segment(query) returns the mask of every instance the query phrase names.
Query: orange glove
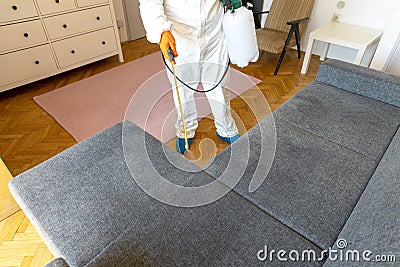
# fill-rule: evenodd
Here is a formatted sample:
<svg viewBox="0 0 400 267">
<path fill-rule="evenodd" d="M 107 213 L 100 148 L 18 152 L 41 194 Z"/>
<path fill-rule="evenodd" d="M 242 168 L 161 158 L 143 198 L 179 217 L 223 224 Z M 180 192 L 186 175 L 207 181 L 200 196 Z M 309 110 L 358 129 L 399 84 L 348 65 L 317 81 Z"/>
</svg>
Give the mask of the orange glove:
<svg viewBox="0 0 400 267">
<path fill-rule="evenodd" d="M 166 31 L 162 33 L 161 38 L 159 45 L 161 50 L 163 54 L 166 59 L 170 60 L 170 58 L 168 54 L 168 49 L 171 49 L 174 56 L 175 57 L 177 57 L 178 56 L 174 37 L 170 31 Z M 172 62 L 175 64 L 175 61 Z"/>
</svg>

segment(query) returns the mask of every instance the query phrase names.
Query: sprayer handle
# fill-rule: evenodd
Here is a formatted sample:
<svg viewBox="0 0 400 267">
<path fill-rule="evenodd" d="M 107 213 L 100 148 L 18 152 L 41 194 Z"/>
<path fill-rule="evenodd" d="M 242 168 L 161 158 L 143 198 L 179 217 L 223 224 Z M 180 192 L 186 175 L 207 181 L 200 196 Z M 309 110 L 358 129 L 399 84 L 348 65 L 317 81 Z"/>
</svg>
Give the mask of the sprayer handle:
<svg viewBox="0 0 400 267">
<path fill-rule="evenodd" d="M 174 55 L 171 48 L 170 47 L 167 51 L 169 58 L 169 59 L 172 63 L 174 60 Z"/>
</svg>

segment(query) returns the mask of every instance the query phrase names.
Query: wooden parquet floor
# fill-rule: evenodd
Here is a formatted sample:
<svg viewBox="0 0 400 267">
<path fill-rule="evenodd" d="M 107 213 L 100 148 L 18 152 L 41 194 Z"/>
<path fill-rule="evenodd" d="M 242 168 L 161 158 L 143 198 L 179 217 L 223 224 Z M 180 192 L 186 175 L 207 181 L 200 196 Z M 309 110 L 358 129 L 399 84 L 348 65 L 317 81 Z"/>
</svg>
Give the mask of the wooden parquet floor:
<svg viewBox="0 0 400 267">
<path fill-rule="evenodd" d="M 77 143 L 54 119 L 33 102 L 33 97 L 72 83 L 120 65 L 116 56 L 115 56 L 80 68 L 4 92 L 0 93 L 0 154 L 13 176 L 17 175 L 31 168 Z M 267 100 L 273 111 L 297 92 L 305 85 L 315 79 L 316 73 L 320 63 L 316 56 L 312 58 L 308 75 L 300 75 L 302 59 L 298 60 L 295 51 L 288 51 L 278 76 L 272 76 L 278 56 L 264 52 L 260 54 L 259 61 L 239 70 L 262 80 L 258 87 Z M 23 212 L 19 211 L 0 222 L 0 266 L 42 266 L 49 262 L 53 257 Z M 251 102 L 253 107 L 259 105 L 262 116 L 266 115 L 265 108 L 260 101 L 259 90 L 251 89 L 239 98 L 235 98 L 231 103 L 232 108 L 243 123 L 239 127 L 242 134 L 257 123 L 257 119 L 245 101 Z M 199 122 L 195 143 L 191 146 L 191 150 L 196 156 L 200 156 L 200 140 L 207 138 L 213 140 L 215 144 L 209 143 L 201 147 L 208 148 L 211 152 L 215 148 L 217 153 L 226 147 L 226 143 L 217 139 L 215 135 L 215 128 L 212 119 L 206 118 Z M 150 44 L 143 38 L 132 42 L 122 43 L 125 60 L 127 62 L 157 51 L 159 46 Z M 210 158 L 212 152 L 202 154 Z M 174 148 L 173 141 L 167 144 Z"/>
</svg>

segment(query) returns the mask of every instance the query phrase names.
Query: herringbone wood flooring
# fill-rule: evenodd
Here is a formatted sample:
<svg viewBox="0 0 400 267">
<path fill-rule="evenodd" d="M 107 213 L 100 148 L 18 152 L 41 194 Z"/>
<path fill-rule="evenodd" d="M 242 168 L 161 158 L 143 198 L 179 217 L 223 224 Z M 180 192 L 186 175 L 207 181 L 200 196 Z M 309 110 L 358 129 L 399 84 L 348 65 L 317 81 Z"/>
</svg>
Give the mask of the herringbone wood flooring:
<svg viewBox="0 0 400 267">
<path fill-rule="evenodd" d="M 76 143 L 72 137 L 62 128 L 49 115 L 33 102 L 33 97 L 120 65 L 116 56 L 55 76 L 7 91 L 0 93 L 0 153 L 4 161 L 14 176 L 33 167 Z M 257 63 L 253 63 L 240 71 L 263 80 L 258 86 L 269 103 L 273 111 L 297 92 L 305 85 L 314 79 L 320 63 L 316 57 L 312 58 L 308 75 L 300 75 L 302 59 L 298 60 L 295 51 L 288 51 L 278 76 L 272 76 L 278 56 L 267 53 L 261 53 Z M 0 222 L 0 266 L 42 266 L 53 258 L 43 242 L 22 211 L 20 211 Z M 244 125 L 240 128 L 241 133 L 253 126 L 257 123 L 257 119 L 244 100 L 257 104 L 260 99 L 256 90 L 251 90 L 242 95 L 243 99 L 237 98 L 231 102 L 231 106 L 240 118 Z M 224 149 L 227 145 L 215 137 L 215 128 L 212 120 L 208 118 L 202 120 L 196 133 L 196 138 L 191 150 L 196 156 L 200 156 L 199 145 L 201 139 L 208 138 L 213 139 L 217 151 Z M 135 41 L 123 43 L 123 51 L 126 62 L 133 60 L 158 50 L 157 45 L 151 45 L 144 38 Z M 212 150 L 214 145 L 209 143 L 203 146 Z M 173 142 L 168 142 L 170 146 L 174 147 Z M 206 158 L 211 155 L 201 155 Z"/>
</svg>

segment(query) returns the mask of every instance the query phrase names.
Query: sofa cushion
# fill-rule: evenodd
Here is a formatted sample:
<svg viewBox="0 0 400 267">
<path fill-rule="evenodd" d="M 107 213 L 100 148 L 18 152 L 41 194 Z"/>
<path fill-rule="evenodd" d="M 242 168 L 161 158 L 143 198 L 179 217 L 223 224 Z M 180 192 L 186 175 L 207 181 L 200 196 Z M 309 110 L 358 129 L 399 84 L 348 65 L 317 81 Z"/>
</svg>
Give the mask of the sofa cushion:
<svg viewBox="0 0 400 267">
<path fill-rule="evenodd" d="M 252 155 L 247 168 L 241 180 L 234 190 L 279 220 L 315 243 L 322 248 L 327 248 L 332 245 L 362 193 L 376 166 L 375 162 L 369 158 L 344 147 L 326 140 L 294 126 L 280 119 L 275 119 L 275 124 L 277 135 L 277 144 L 275 157 L 270 171 L 261 165 L 257 167 L 261 149 L 256 149 L 259 145 L 260 132 L 271 133 L 267 137 L 273 142 L 275 132 L 267 129 L 274 127 L 273 119 L 269 116 L 248 132 Z M 219 177 L 227 167 L 230 159 L 230 149 L 226 149 L 218 155 L 205 171 L 215 178 Z M 259 188 L 253 193 L 249 193 L 249 185 L 256 169 L 264 173 L 265 179 Z M 241 138 L 231 145 L 241 147 L 247 146 L 247 138 Z"/>
<path fill-rule="evenodd" d="M 357 250 L 360 254 L 360 262 L 346 262 L 345 266 L 365 266 L 369 263 L 362 258 L 362 253 L 367 250 L 371 250 L 371 255 L 367 255 L 370 259 L 375 260 L 375 256 L 386 256 L 387 262 L 390 266 L 394 266 L 393 258 L 389 259 L 392 254 L 398 262 L 400 255 L 400 215 L 399 211 L 400 197 L 400 182 L 399 178 L 400 174 L 400 129 L 398 131 L 383 157 L 369 183 L 352 213 L 341 232 L 336 243 L 340 245 L 340 247 L 336 245 L 333 249 L 338 249 L 343 246 L 341 242 L 346 241 L 347 245 L 342 251 L 353 250 Z M 323 266 L 343 266 L 343 262 L 330 260 Z M 376 262 L 370 262 L 371 266 L 375 266 Z"/>
<path fill-rule="evenodd" d="M 159 216 L 152 211 L 147 214 L 148 220 L 146 224 L 135 223 L 102 253 L 97 256 L 87 267 L 110 266 L 117 262 L 120 267 L 143 266 L 276 266 L 299 266 L 299 261 L 291 261 L 288 254 L 292 250 L 297 250 L 300 254 L 304 251 L 314 251 L 316 259 L 301 261 L 301 266 L 320 266 L 323 262 L 317 260 L 321 256 L 321 251 L 318 247 L 280 223 L 232 191 L 231 192 L 219 200 L 208 205 L 192 208 L 182 208 L 170 206 L 166 207 L 168 216 Z M 288 261 L 280 261 L 275 253 L 279 250 L 285 250 Z M 271 261 L 269 257 L 271 250 L 275 250 Z"/>
<path fill-rule="evenodd" d="M 9 184 L 10 190 L 17 201 L 55 256 L 62 257 L 72 266 L 81 266 L 87 263 L 107 246 L 124 231 L 130 225 L 137 222 L 147 222 L 144 212 L 151 209 L 160 213 L 165 205 L 146 194 L 136 183 L 128 169 L 126 162 L 133 161 L 141 161 L 141 158 L 126 158 L 123 153 L 122 138 L 122 122 L 76 145 L 28 171 L 12 179 Z M 201 172 L 184 172 L 177 168 L 170 167 L 171 163 L 159 151 L 165 150 L 176 161 L 180 159 L 183 166 L 191 164 L 181 156 L 163 145 L 150 135 L 145 134 L 146 149 L 152 156 L 155 168 L 160 171 L 165 178 L 174 183 L 184 185 L 192 179 L 194 184 L 210 180 L 209 176 Z M 142 129 L 132 124 L 127 124 L 130 133 L 140 132 L 144 133 Z M 143 172 L 147 171 L 144 165 L 140 167 Z M 138 155 L 142 157 L 147 155 Z"/>
<path fill-rule="evenodd" d="M 276 117 L 286 121 L 314 134 L 344 146 L 364 155 L 371 157 L 378 162 L 388 145 L 400 124 L 400 108 L 390 105 L 346 91 L 334 87 L 320 82 L 312 82 L 284 104 L 274 113 Z"/>
<path fill-rule="evenodd" d="M 63 258 L 72 266 L 142 266 L 149 263 L 154 266 L 206 264 L 217 266 L 229 264 L 266 264 L 257 258 L 257 253 L 267 247 L 267 253 L 274 249 L 299 250 L 300 257 L 303 250 L 315 252 L 315 257 L 320 257 L 320 249 L 315 245 L 271 217 L 262 210 L 232 191 L 212 204 L 191 208 L 175 207 L 156 200 L 144 192 L 132 177 L 127 166 L 138 167 L 144 173 L 149 174 L 150 170 L 158 172 L 168 181 L 184 186 L 200 186 L 216 181 L 177 153 L 164 146 L 158 141 L 133 124 L 125 122 L 116 125 L 80 143 L 13 179 L 9 184 L 13 194 L 55 255 Z M 306 266 L 322 266 L 322 261 L 305 261 Z M 141 141 L 146 153 L 142 154 L 133 148 Z M 271 257 L 277 265 L 287 266 L 287 263 L 278 263 L 276 255 Z M 173 162 L 181 164 L 180 168 L 170 167 Z M 147 157 L 150 163 L 142 164 Z M 229 188 L 219 183 L 219 187 Z M 190 171 L 181 170 L 187 167 Z M 260 255 L 265 256 L 264 250 Z"/>
<path fill-rule="evenodd" d="M 66 261 L 62 258 L 57 258 L 53 260 L 45 265 L 44 267 L 70 267 Z"/>
<path fill-rule="evenodd" d="M 320 65 L 316 79 L 316 80 L 339 88 L 351 92 L 400 107 L 400 77 L 398 76 L 383 72 L 349 63 L 337 60 L 331 59 Z"/>
</svg>

